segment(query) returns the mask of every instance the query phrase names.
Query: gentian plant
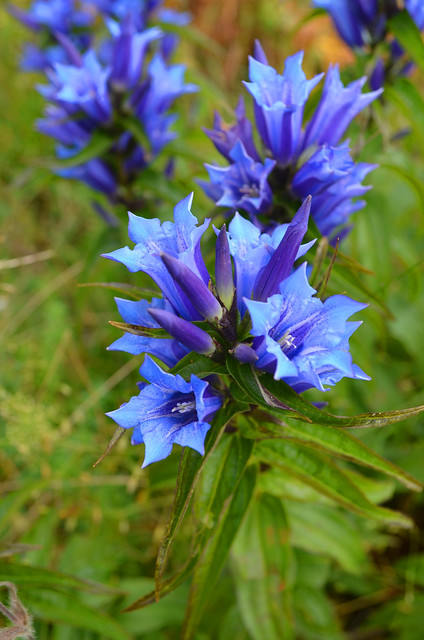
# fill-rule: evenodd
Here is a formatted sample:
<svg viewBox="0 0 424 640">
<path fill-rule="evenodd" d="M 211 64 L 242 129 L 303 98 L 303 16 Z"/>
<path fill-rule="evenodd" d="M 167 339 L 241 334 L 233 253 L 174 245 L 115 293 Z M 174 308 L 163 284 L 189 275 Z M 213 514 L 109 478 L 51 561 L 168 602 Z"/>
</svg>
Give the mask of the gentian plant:
<svg viewBox="0 0 424 640">
<path fill-rule="evenodd" d="M 317 292 L 308 281 L 310 270 L 306 261 L 297 264 L 310 250 L 314 242 L 303 243 L 311 208 L 311 197 L 307 197 L 290 223 L 277 226 L 270 233 L 262 232 L 254 223 L 237 213 L 227 227 L 215 228 L 214 269 L 207 269 L 200 243 L 209 226 L 210 219 L 200 224 L 191 212 L 192 194 L 175 206 L 173 223 L 129 214 L 129 236 L 134 244 L 103 255 L 124 265 L 130 272 L 148 274 L 163 295 L 149 300 L 116 300 L 123 322 L 111 322 L 125 333 L 108 349 L 146 356 L 139 372 L 143 378 L 139 394 L 107 414 L 119 425 L 107 451 L 129 429 L 133 445 L 145 444 L 144 467 L 170 456 L 174 443 L 183 447 L 174 505 L 166 534 L 159 550 L 155 591 L 135 602 L 131 609 L 142 607 L 175 588 L 193 573 L 192 593 L 203 592 L 202 606 L 188 614 L 188 624 L 196 625 L 202 610 L 262 475 L 276 468 L 295 467 L 297 475 L 330 496 L 355 495 L 355 509 L 378 520 L 408 526 L 410 522 L 401 515 L 372 505 L 342 470 L 332 463 L 327 476 L 328 456 L 347 453 L 349 460 L 395 476 L 411 488 L 418 488 L 415 480 L 371 451 L 342 428 L 349 427 L 382 426 L 422 411 L 423 407 L 387 413 L 373 413 L 352 417 L 335 416 L 323 410 L 323 402 L 310 403 L 303 394 L 311 389 L 324 393 L 343 378 L 370 379 L 352 360 L 348 340 L 362 322 L 348 319 L 366 306 L 343 294 L 326 297 L 324 288 Z M 201 522 L 195 536 L 195 554 L 180 572 L 162 584 L 162 578 L 173 541 L 204 466 L 207 480 L 200 491 L 200 506 L 210 504 L 207 518 L 221 522 L 217 530 Z M 225 545 L 218 553 L 215 546 L 225 530 Z M 333 489 L 336 475 L 344 489 Z M 215 548 L 212 573 L 209 555 Z M 218 499 L 214 491 L 222 485 Z"/>
<path fill-rule="evenodd" d="M 73 64 L 55 63 L 47 73 L 50 83 L 39 87 L 40 91 L 49 102 L 43 119 L 38 122 L 38 129 L 58 141 L 57 154 L 66 167 L 57 169 L 63 177 L 79 179 L 106 196 L 112 205 L 123 204 L 128 208 L 138 207 L 145 203 L 146 189 L 137 184 L 140 174 L 155 161 L 165 146 L 177 135 L 170 130 L 177 116 L 169 111 L 175 100 L 183 94 L 197 91 L 194 85 L 184 83 L 184 65 L 168 65 L 159 51 L 149 56 L 150 45 L 161 40 L 162 32 L 156 27 L 139 32 L 130 15 L 120 27 L 116 22 L 111 25 L 112 31 L 110 64 L 102 64 L 94 50 L 81 54 L 72 49 Z"/>
<path fill-rule="evenodd" d="M 299 204 L 309 195 L 313 195 L 311 214 L 320 232 L 333 240 L 346 232 L 351 214 L 365 206 L 365 201 L 356 199 L 370 188 L 362 184 L 363 179 L 377 165 L 353 162 L 347 140 L 341 142 L 351 121 L 380 94 L 381 90 L 368 93 L 361 93 L 366 77 L 343 86 L 337 65 L 329 68 L 323 86 L 321 97 L 313 113 L 305 122 L 304 111 L 311 91 L 322 81 L 323 73 L 307 80 L 302 68 L 303 53 L 299 52 L 286 60 L 284 72 L 281 76 L 268 63 L 262 47 L 256 42 L 255 57 L 249 57 L 249 82 L 243 83 L 253 98 L 254 114 L 261 145 L 259 151 L 253 136 L 253 127 L 246 116 L 242 99 L 236 109 L 236 123 L 230 126 L 224 125 L 219 115 L 215 116 L 214 129 L 205 131 L 218 150 L 230 164 L 226 167 L 205 164 L 211 182 L 199 181 L 205 191 L 216 203 L 230 211 L 245 211 L 261 229 L 271 229 L 276 225 L 290 220 Z"/>
</svg>

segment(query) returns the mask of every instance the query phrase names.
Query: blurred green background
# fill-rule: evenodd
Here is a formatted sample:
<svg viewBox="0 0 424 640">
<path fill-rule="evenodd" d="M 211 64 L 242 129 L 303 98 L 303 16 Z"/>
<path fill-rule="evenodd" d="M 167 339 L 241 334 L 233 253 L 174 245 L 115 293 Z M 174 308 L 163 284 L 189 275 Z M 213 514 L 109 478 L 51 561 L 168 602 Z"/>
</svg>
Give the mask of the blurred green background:
<svg viewBox="0 0 424 640">
<path fill-rule="evenodd" d="M 43 101 L 33 86 L 43 78 L 19 71 L 19 57 L 28 33 L 2 8 L 0 12 L 0 110 L 1 195 L 0 202 L 0 329 L 2 352 L 0 371 L 0 579 L 17 583 L 20 597 L 34 617 L 39 640 L 142 639 L 163 640 L 179 638 L 188 591 L 187 585 L 147 609 L 123 615 L 122 608 L 152 588 L 156 553 L 170 510 L 180 453 L 141 472 L 142 451 L 124 437 L 99 466 L 93 468 L 115 429 L 105 414 L 135 393 L 140 359 L 121 353 L 107 353 L 105 347 L 119 336 L 108 320 L 118 319 L 111 289 L 79 285 L 115 281 L 141 283 L 120 266 L 98 256 L 128 243 L 125 220 L 120 229 L 107 228 L 92 210 L 90 189 L 54 176 L 49 168 L 54 156 L 53 143 L 35 131 L 34 122 L 42 114 Z M 353 280 L 344 269 L 334 270 L 330 292 L 345 292 L 371 305 L 361 316 L 364 322 L 351 341 L 354 359 L 373 379 L 368 384 L 345 379 L 326 395 L 330 411 L 344 415 L 403 408 L 423 403 L 424 361 L 424 92 L 423 74 L 417 71 L 411 81 L 416 91 L 407 98 L 394 87 L 374 110 L 375 131 L 365 135 L 361 119 L 352 129 L 353 144 L 361 142 L 361 159 L 382 165 L 367 178 L 374 188 L 367 196 L 368 206 L 356 216 L 355 227 L 342 249 L 372 273 L 359 273 Z M 424 520 L 423 498 L 371 474 L 364 490 L 374 499 L 413 517 L 418 528 L 407 533 L 384 529 L 338 507 L 291 477 L 273 492 L 285 498 L 296 570 L 292 577 L 290 614 L 295 620 L 295 638 L 421 640 L 424 636 L 424 554 L 419 530 Z M 247 67 L 247 57 L 256 36 L 262 41 L 271 61 L 281 72 L 285 56 L 304 47 L 307 75 L 326 69 L 329 62 L 354 63 L 352 53 L 338 40 L 324 15 L 310 21 L 308 2 L 273 0 L 193 0 L 177 5 L 194 13 L 193 34 L 182 42 L 175 58 L 188 65 L 187 77 L 202 88 L 197 96 L 183 99 L 178 126 L 181 157 L 177 157 L 177 180 L 158 207 L 158 216 L 170 220 L 175 199 L 195 189 L 194 212 L 200 219 L 209 213 L 209 203 L 192 178 L 206 176 L 202 163 L 220 159 L 200 127 L 211 125 L 214 108 L 230 121 Z M 196 639 L 241 640 L 260 637 L 261 630 L 250 626 L 242 600 L 234 598 L 233 581 L 241 569 L 237 548 L 204 615 Z M 424 418 L 358 434 L 370 446 L 424 482 Z M 173 550 L 169 572 L 183 565 L 190 540 L 190 513 Z M 350 67 L 345 77 L 356 77 Z"/>
</svg>

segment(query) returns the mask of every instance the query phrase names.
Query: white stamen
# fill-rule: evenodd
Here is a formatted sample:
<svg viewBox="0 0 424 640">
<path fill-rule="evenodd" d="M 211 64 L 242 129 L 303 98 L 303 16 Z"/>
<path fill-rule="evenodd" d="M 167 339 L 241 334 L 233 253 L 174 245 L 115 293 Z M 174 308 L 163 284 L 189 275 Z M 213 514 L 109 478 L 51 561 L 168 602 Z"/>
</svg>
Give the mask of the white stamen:
<svg viewBox="0 0 424 640">
<path fill-rule="evenodd" d="M 278 341 L 282 348 L 288 348 L 292 347 L 297 348 L 294 342 L 295 338 L 290 333 L 286 332 L 279 341 Z"/>
<path fill-rule="evenodd" d="M 180 413 L 186 413 L 194 409 L 195 409 L 195 402 L 193 401 L 187 401 L 185 402 L 178 402 L 175 407 L 170 412 L 174 412 L 178 411 Z"/>
</svg>

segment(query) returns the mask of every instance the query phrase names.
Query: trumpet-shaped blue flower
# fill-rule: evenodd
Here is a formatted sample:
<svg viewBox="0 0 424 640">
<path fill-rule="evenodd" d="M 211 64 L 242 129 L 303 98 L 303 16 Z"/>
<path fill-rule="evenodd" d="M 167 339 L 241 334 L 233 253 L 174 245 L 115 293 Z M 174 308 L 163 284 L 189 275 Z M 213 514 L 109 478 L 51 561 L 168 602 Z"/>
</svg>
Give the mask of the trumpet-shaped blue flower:
<svg viewBox="0 0 424 640">
<path fill-rule="evenodd" d="M 229 153 L 229 158 L 232 163 L 227 167 L 223 168 L 205 164 L 211 183 L 221 189 L 222 194 L 216 202 L 218 206 L 228 207 L 232 210 L 241 208 L 254 216 L 260 213 L 266 213 L 272 203 L 272 193 L 267 180 L 268 176 L 276 164 L 275 160 L 266 158 L 264 163 L 256 162 L 247 153 L 242 143 L 239 139 Z"/>
<path fill-rule="evenodd" d="M 298 156 L 304 107 L 311 91 L 320 81 L 323 74 L 316 76 L 308 81 L 302 69 L 303 52 L 299 52 L 287 58 L 283 75 L 279 75 L 274 68 L 251 57 L 249 59 L 249 74 L 250 82 L 243 82 L 253 97 L 257 128 L 264 144 L 271 152 L 273 156 L 282 166 L 291 162 Z"/>
<path fill-rule="evenodd" d="M 174 207 L 174 222 L 161 222 L 157 219 L 151 220 L 129 213 L 129 238 L 136 243 L 133 249 L 126 247 L 114 251 L 103 256 L 122 263 L 132 272 L 144 272 L 152 278 L 162 291 L 165 297 L 175 311 L 183 318 L 187 320 L 201 320 L 202 316 L 196 309 L 189 297 L 182 290 L 168 270 L 160 254 L 165 254 L 178 259 L 184 265 L 189 268 L 198 279 L 207 288 L 210 278 L 200 251 L 200 240 L 210 221 L 206 219 L 201 226 L 197 226 L 197 220 L 190 211 L 193 197 L 191 194 Z"/>
<path fill-rule="evenodd" d="M 384 20 L 379 14 L 379 5 L 378 0 L 312 0 L 315 7 L 324 9 L 329 12 L 336 28 L 343 40 L 351 47 L 361 47 L 372 42 L 376 37 L 379 39 L 384 35 Z"/>
<path fill-rule="evenodd" d="M 280 291 L 263 302 L 244 299 L 252 320 L 251 332 L 255 337 L 252 345 L 258 358 L 255 362 L 256 367 L 273 374 L 275 379 L 283 380 L 299 393 L 313 386 L 324 391 L 344 377 L 348 377 L 368 380 L 370 378 L 360 368 L 353 364 L 349 349 L 348 339 L 361 323 L 357 322 L 347 322 L 348 317 L 367 306 L 352 300 L 346 296 L 340 295 L 332 296 L 324 302 L 313 296 L 315 291 L 308 283 L 305 263 L 280 283 Z"/>
<path fill-rule="evenodd" d="M 133 429 L 132 444 L 145 444 L 145 457 L 142 467 L 166 458 L 170 455 L 174 443 L 191 448 L 203 455 L 205 437 L 211 426 L 210 424 L 215 414 L 222 404 L 222 399 L 206 380 L 203 380 L 192 374 L 190 382 L 186 382 L 181 376 L 164 372 L 148 355 L 140 369 L 141 374 L 150 384 L 142 384 L 140 393 L 118 409 L 107 414 L 120 426 L 127 429 Z"/>
<path fill-rule="evenodd" d="M 335 239 L 348 221 L 350 214 L 365 205 L 362 201 L 355 202 L 351 199 L 367 191 L 360 181 L 375 167 L 371 165 L 355 165 L 346 143 L 339 144 L 351 121 L 380 94 L 381 90 L 363 94 L 362 90 L 366 77 L 344 86 L 337 66 L 329 68 L 318 105 L 307 122 L 303 123 L 303 111 L 311 91 L 320 81 L 323 74 L 307 80 L 301 66 L 303 53 L 296 54 L 287 59 L 283 75 L 279 75 L 267 62 L 265 54 L 257 42 L 254 58 L 250 58 L 249 70 L 250 82 L 244 83 L 253 97 L 257 131 L 262 141 L 265 160 L 263 164 L 253 141 L 251 126 L 245 115 L 242 103 L 238 106 L 236 125 L 224 127 L 219 116 L 215 116 L 214 130 L 205 131 L 230 164 L 225 168 L 205 164 L 211 183 L 200 182 L 206 193 L 220 206 L 225 206 L 232 210 L 244 210 L 260 228 L 271 228 L 281 221 L 287 221 L 288 214 L 309 195 L 319 192 L 319 197 L 313 197 L 311 213 L 321 233 Z"/>
<path fill-rule="evenodd" d="M 231 126 L 224 124 L 220 115 L 215 111 L 213 129 L 203 129 L 214 144 L 216 148 L 227 160 L 231 161 L 230 153 L 239 140 L 249 156 L 256 162 L 260 161 L 260 156 L 257 151 L 253 140 L 253 129 L 249 120 L 246 116 L 243 97 L 241 95 L 235 109 L 236 123 Z"/>
</svg>

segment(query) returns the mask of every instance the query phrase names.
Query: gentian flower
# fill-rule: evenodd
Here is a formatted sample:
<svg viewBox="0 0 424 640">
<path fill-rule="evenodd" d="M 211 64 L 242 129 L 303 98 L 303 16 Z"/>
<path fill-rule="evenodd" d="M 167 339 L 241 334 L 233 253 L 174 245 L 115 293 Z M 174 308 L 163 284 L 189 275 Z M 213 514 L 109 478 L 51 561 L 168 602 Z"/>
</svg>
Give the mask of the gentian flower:
<svg viewBox="0 0 424 640">
<path fill-rule="evenodd" d="M 97 134 L 104 144 L 99 149 L 99 155 L 86 162 L 58 171 L 62 176 L 82 180 L 95 189 L 107 195 L 112 204 L 121 203 L 128 207 L 139 207 L 144 201 L 142 190 L 136 190 L 136 181 L 141 171 L 151 163 L 175 135 L 170 129 L 177 116 L 168 112 L 179 96 L 197 90 L 194 85 L 184 83 L 184 67 L 180 65 L 167 65 L 158 52 L 148 62 L 147 55 L 150 46 L 161 38 L 162 32 L 156 27 L 140 32 L 136 30 L 132 21 L 129 17 L 121 26 L 115 26 L 112 39 L 113 51 L 110 64 L 104 65 L 92 49 L 82 55 L 73 50 L 73 64 L 54 64 L 47 74 L 50 83 L 39 87 L 40 92 L 50 101 L 45 112 L 45 116 L 38 124 L 38 129 L 58 140 L 57 154 L 59 158 L 72 158 L 85 149 Z M 131 132 L 130 119 L 135 130 L 141 130 L 145 135 L 145 144 L 140 143 L 140 136 Z"/>
<path fill-rule="evenodd" d="M 123 428 L 133 429 L 132 444 L 145 444 L 145 456 L 142 468 L 154 462 L 164 459 L 170 455 L 174 443 L 191 448 L 203 455 L 205 437 L 211 426 L 210 424 L 215 414 L 222 404 L 222 398 L 207 381 L 203 380 L 192 374 L 189 383 L 180 376 L 164 372 L 148 355 L 140 369 L 140 373 L 150 384 L 140 384 L 141 391 L 118 409 L 107 414 Z"/>
<path fill-rule="evenodd" d="M 175 223 L 141 218 L 130 214 L 129 234 L 136 243 L 134 249 L 122 248 L 104 256 L 122 263 L 132 272 L 141 271 L 150 275 L 162 291 L 164 301 L 132 303 L 126 308 L 119 302 L 121 314 L 141 328 L 152 326 L 147 320 L 147 314 L 178 343 L 182 354 L 191 351 L 210 356 L 215 361 L 222 362 L 229 356 L 252 364 L 260 371 L 272 373 L 276 379 L 282 379 L 299 392 L 314 386 L 323 391 L 343 377 L 369 379 L 352 361 L 347 340 L 360 323 L 347 323 L 348 317 L 365 306 L 345 296 L 332 296 L 322 303 L 308 283 L 306 275 L 306 263 L 293 272 L 295 261 L 306 253 L 313 243 L 301 244 L 308 226 L 311 198 L 307 198 L 290 223 L 275 228 L 271 234 L 261 233 L 257 226 L 237 214 L 228 227 L 216 230 L 215 279 L 207 272 L 200 250 L 200 239 L 209 223 L 208 219 L 200 228 L 190 210 L 192 199 L 190 195 L 175 207 Z M 147 340 L 139 343 L 131 336 L 120 339 L 119 348 L 134 353 L 149 351 L 172 365 L 177 354 L 175 342 L 165 346 L 160 356 L 160 338 L 154 339 L 151 347 Z"/>
<path fill-rule="evenodd" d="M 230 166 L 223 168 L 205 164 L 211 183 L 219 188 L 221 193 L 216 203 L 219 206 L 224 206 L 235 210 L 240 208 L 248 212 L 253 216 L 259 213 L 268 212 L 272 199 L 272 193 L 267 179 L 277 161 L 266 158 L 263 164 L 254 160 L 247 153 L 241 141 L 237 141 L 229 153 Z M 207 184 L 204 189 L 207 191 Z"/>
<path fill-rule="evenodd" d="M 370 379 L 357 365 L 353 364 L 349 349 L 348 339 L 362 322 L 347 322 L 348 317 L 367 306 L 342 295 L 331 296 L 324 302 L 312 295 L 316 292 L 308 283 L 306 272 L 306 262 L 281 283 L 279 293 L 269 297 L 266 302 L 244 299 L 252 320 L 251 334 L 255 336 L 251 347 L 256 351 L 258 359 L 255 363 L 255 367 L 272 373 L 277 380 L 283 380 L 299 393 L 311 387 L 315 387 L 323 391 L 337 383 L 342 377 L 347 377 L 366 380 Z"/>
<path fill-rule="evenodd" d="M 383 42 L 387 43 L 387 54 L 385 58 L 379 56 L 376 61 L 370 77 L 370 84 L 373 89 L 382 87 L 386 78 L 398 74 L 407 74 L 413 66 L 410 62 L 399 64 L 399 59 L 403 58 L 404 52 L 397 40 L 388 40 L 388 20 L 401 10 L 399 4 L 394 0 L 384 0 L 380 2 L 376 0 L 312 0 L 313 6 L 326 10 L 330 15 L 336 29 L 341 38 L 353 49 L 373 50 Z M 404 0 L 404 6 L 420 31 L 424 29 L 424 4 L 419 0 Z"/>
<path fill-rule="evenodd" d="M 321 233 L 333 240 L 346 232 L 350 215 L 364 206 L 365 202 L 352 200 L 369 190 L 360 183 L 374 165 L 362 163 L 358 165 L 352 159 L 346 142 L 341 141 L 351 121 L 380 94 L 381 90 L 365 94 L 361 92 L 366 78 L 355 81 L 346 86 L 341 82 L 338 66 L 331 66 L 328 70 L 320 100 L 308 121 L 304 122 L 304 109 L 311 91 L 321 80 L 323 73 L 307 81 L 301 66 L 303 52 L 287 58 L 283 75 L 279 75 L 267 62 L 265 54 L 257 42 L 254 57 L 249 59 L 250 82 L 244 83 L 253 98 L 256 126 L 263 146 L 262 157 L 258 152 L 252 136 L 252 126 L 245 116 L 243 103 L 239 103 L 236 114 L 237 122 L 231 127 L 224 126 L 219 116 L 215 116 L 214 129 L 205 131 L 229 163 L 228 168 L 206 165 L 211 183 L 199 181 L 208 196 L 219 206 L 225 206 L 229 211 L 241 210 L 246 212 L 261 229 L 271 229 L 280 222 L 289 220 L 293 211 L 309 195 L 314 195 L 311 213 Z"/>
<path fill-rule="evenodd" d="M 86 48 L 90 42 L 90 30 L 94 17 L 81 0 L 35 0 L 26 12 L 12 5 L 8 5 L 10 13 L 29 29 L 42 34 L 48 45 L 41 47 L 31 44 L 26 47 L 21 65 L 26 71 L 43 71 L 58 62 L 63 63 L 69 62 L 67 51 L 60 43 L 57 36 L 62 34 L 68 37 L 73 44 L 80 50 Z"/>
</svg>

